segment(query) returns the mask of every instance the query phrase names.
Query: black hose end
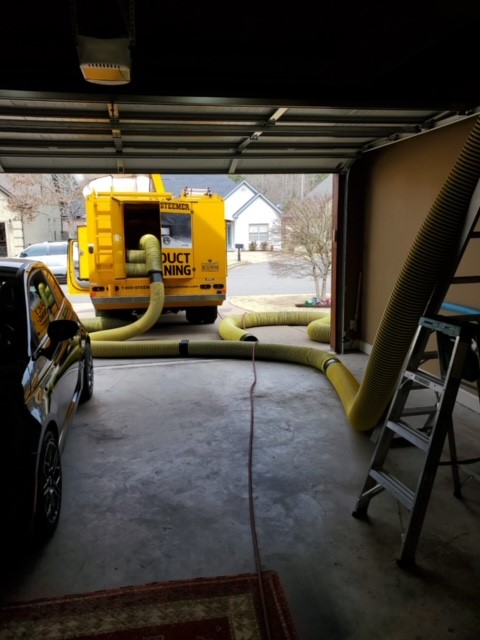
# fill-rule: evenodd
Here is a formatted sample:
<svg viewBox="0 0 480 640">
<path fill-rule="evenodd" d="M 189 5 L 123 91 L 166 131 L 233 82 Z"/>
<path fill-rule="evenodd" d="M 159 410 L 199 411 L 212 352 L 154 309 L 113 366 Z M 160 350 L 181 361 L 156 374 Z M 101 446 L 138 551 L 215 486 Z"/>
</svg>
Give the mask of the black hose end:
<svg viewBox="0 0 480 640">
<path fill-rule="evenodd" d="M 163 282 L 163 275 L 161 271 L 155 270 L 151 270 L 147 272 L 151 283 L 158 282 Z"/>
<path fill-rule="evenodd" d="M 250 334 L 244 334 L 240 339 L 240 341 L 254 342 L 258 342 L 258 340 L 254 335 Z"/>
<path fill-rule="evenodd" d="M 182 339 L 179 343 L 179 355 L 184 357 L 189 356 L 188 347 L 189 343 L 189 339 Z"/>
<path fill-rule="evenodd" d="M 331 357 L 323 363 L 322 368 L 323 373 L 326 373 L 327 369 L 333 364 L 337 364 L 339 361 L 337 358 L 333 357 Z"/>
</svg>

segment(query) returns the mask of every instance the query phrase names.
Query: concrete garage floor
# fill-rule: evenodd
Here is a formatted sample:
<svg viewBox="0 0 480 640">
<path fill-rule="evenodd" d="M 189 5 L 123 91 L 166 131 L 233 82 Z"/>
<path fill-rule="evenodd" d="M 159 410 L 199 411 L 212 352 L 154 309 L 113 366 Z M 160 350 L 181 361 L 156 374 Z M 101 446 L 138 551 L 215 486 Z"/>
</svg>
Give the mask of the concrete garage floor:
<svg viewBox="0 0 480 640">
<path fill-rule="evenodd" d="M 3 579 L 2 601 L 29 599 L 159 581 L 252 572 L 255 568 L 248 502 L 248 450 L 253 393 L 254 433 L 253 474 L 257 533 L 263 569 L 277 570 L 283 583 L 300 640 L 424 640 L 431 639 L 479 640 L 480 634 L 480 464 L 462 466 L 463 500 L 454 498 L 450 469 L 440 466 L 417 552 L 418 574 L 411 574 L 396 566 L 401 540 L 401 519 L 396 501 L 386 493 L 377 496 L 369 506 L 370 522 L 359 521 L 351 515 L 366 475 L 374 445 L 368 435 L 351 429 L 336 391 L 321 372 L 296 364 L 218 359 L 188 360 L 179 358 L 156 360 L 95 360 L 96 389 L 93 399 L 78 410 L 64 453 L 64 502 L 59 528 L 47 547 Z M 454 417 L 459 459 L 479 456 L 479 414 L 457 404 Z M 180 315 L 160 324 L 149 338 L 219 340 L 217 325 L 190 327 Z M 308 339 L 305 327 L 257 327 L 254 332 L 261 341 L 328 348 Z M 367 356 L 355 352 L 341 357 L 348 369 L 361 381 Z M 409 466 L 410 448 L 397 449 L 402 465 Z M 225 303 L 221 315 L 240 312 Z"/>
</svg>

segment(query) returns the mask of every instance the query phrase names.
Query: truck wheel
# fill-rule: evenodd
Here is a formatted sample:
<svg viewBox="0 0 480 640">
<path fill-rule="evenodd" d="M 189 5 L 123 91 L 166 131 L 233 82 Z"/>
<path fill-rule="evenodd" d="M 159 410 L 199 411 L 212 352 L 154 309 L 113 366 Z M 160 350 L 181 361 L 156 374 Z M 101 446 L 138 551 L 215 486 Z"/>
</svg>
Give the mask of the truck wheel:
<svg viewBox="0 0 480 640">
<path fill-rule="evenodd" d="M 217 306 L 209 306 L 207 307 L 191 307 L 186 309 L 186 317 L 187 321 L 191 324 L 212 324 L 216 321 L 217 317 Z"/>
</svg>

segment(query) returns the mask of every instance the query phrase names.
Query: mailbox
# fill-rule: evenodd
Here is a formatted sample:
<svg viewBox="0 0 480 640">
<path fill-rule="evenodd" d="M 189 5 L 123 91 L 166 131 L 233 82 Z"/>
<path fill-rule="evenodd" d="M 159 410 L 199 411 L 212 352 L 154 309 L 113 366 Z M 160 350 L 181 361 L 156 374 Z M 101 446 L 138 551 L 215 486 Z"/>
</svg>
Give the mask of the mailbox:
<svg viewBox="0 0 480 640">
<path fill-rule="evenodd" d="M 241 250 L 243 250 L 244 246 L 243 244 L 239 243 L 235 244 L 235 246 L 237 250 L 237 261 L 241 261 Z"/>
</svg>

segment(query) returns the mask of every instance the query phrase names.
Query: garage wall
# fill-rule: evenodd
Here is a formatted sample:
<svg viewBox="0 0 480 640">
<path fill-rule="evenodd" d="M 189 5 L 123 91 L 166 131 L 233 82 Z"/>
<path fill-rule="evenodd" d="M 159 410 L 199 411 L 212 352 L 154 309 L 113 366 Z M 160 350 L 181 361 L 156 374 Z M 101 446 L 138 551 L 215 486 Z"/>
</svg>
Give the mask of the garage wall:
<svg viewBox="0 0 480 640">
<path fill-rule="evenodd" d="M 357 247 L 360 236 L 363 241 L 362 257 L 356 266 L 349 258 L 349 245 L 347 241 L 347 279 L 354 285 L 353 277 L 361 270 L 361 301 L 359 319 L 357 327 L 357 342 L 362 350 L 368 352 L 373 342 L 384 310 L 409 251 L 418 231 L 450 172 L 476 120 L 471 118 L 457 124 L 448 126 L 370 153 L 352 167 L 349 178 L 348 203 L 348 222 L 353 255 L 358 254 Z M 448 301 L 480 309 L 480 285 L 472 285 L 457 285 L 449 292 Z M 468 253 L 462 263 L 462 271 L 471 274 L 480 274 L 480 245 L 475 244 L 478 240 L 470 242 Z"/>
</svg>

